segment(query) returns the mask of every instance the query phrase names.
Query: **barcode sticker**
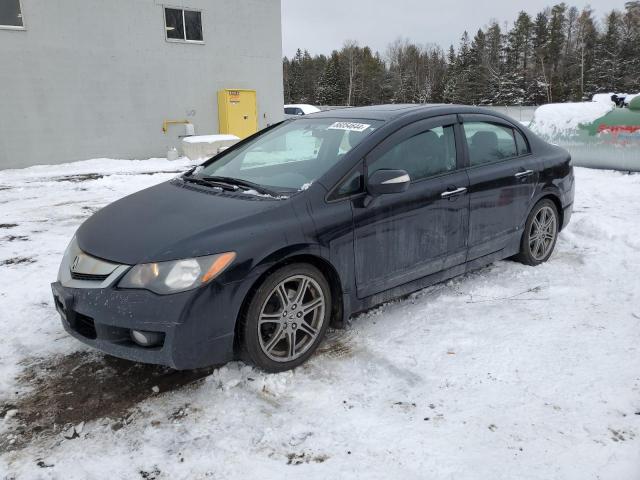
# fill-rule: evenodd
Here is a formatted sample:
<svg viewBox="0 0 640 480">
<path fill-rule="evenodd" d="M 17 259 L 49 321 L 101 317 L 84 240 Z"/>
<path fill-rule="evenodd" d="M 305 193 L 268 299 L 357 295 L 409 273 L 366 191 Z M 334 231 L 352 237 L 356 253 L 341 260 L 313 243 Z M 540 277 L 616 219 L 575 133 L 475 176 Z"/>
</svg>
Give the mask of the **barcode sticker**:
<svg viewBox="0 0 640 480">
<path fill-rule="evenodd" d="M 332 130 L 341 130 L 359 132 L 363 132 L 368 129 L 372 125 L 367 124 L 348 122 L 336 122 L 327 129 Z"/>
</svg>

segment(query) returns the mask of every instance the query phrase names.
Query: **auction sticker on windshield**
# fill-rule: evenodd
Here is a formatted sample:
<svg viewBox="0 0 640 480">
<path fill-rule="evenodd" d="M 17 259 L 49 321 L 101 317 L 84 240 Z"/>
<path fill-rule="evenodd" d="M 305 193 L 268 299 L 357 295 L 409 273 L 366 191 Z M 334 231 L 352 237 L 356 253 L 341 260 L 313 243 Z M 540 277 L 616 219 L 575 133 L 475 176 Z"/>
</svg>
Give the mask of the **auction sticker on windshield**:
<svg viewBox="0 0 640 480">
<path fill-rule="evenodd" d="M 337 122 L 328 127 L 329 130 L 342 130 L 358 132 L 363 132 L 368 129 L 372 125 L 367 124 L 348 122 Z"/>
</svg>

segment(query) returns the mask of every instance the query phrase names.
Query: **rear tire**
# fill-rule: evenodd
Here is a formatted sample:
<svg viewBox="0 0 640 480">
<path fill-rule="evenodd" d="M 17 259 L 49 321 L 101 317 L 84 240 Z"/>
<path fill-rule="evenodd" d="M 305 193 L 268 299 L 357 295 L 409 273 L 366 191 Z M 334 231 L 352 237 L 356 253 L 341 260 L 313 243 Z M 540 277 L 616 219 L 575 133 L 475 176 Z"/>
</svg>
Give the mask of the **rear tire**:
<svg viewBox="0 0 640 480">
<path fill-rule="evenodd" d="M 253 294 L 241 325 L 242 344 L 246 360 L 268 373 L 275 373 L 293 369 L 305 362 L 315 351 L 323 339 L 330 322 L 332 307 L 331 290 L 323 274 L 312 265 L 299 263 L 283 267 L 270 274 Z"/>
<path fill-rule="evenodd" d="M 540 265 L 548 260 L 554 251 L 560 227 L 558 210 L 554 202 L 548 199 L 543 199 L 535 205 L 530 213 L 526 223 L 521 242 L 521 249 L 515 259 L 520 262 L 527 265 L 534 266 Z"/>
</svg>

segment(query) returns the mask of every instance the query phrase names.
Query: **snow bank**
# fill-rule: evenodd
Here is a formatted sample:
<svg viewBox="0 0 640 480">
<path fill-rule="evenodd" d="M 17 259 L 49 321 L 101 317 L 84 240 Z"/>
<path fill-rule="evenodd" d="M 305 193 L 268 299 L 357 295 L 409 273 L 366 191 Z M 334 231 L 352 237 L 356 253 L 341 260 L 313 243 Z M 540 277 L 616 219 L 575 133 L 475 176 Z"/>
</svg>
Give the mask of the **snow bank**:
<svg viewBox="0 0 640 480">
<path fill-rule="evenodd" d="M 615 94 L 613 93 L 602 93 L 598 94 L 595 94 L 592 98 L 592 102 L 601 103 L 612 106 L 615 106 L 615 104 L 611 99 L 611 97 Z"/>
<path fill-rule="evenodd" d="M 192 136 L 183 138 L 183 143 L 213 143 L 229 141 L 240 141 L 239 137 L 234 135 L 222 134 L 215 134 L 217 135 L 212 135 Z"/>
<path fill-rule="evenodd" d="M 578 134 L 578 126 L 590 123 L 603 116 L 613 109 L 613 104 L 608 104 L 603 102 L 593 101 L 595 102 L 551 104 L 541 106 L 536 111 L 530 127 L 535 133 L 548 140 L 568 139 Z"/>
<path fill-rule="evenodd" d="M 226 149 L 234 145 L 240 141 L 240 138 L 234 135 L 220 134 L 215 135 L 197 136 L 186 137 L 183 139 L 182 148 L 185 156 L 194 161 L 204 161 L 211 158 Z"/>
</svg>

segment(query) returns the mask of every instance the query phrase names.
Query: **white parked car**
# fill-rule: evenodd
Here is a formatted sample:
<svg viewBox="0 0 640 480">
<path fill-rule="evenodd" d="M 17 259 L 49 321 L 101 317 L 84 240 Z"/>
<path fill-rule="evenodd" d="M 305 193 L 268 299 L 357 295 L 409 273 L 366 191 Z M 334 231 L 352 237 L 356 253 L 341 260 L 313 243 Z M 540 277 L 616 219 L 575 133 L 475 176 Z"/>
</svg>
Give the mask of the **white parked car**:
<svg viewBox="0 0 640 480">
<path fill-rule="evenodd" d="M 313 105 L 303 104 L 292 104 L 286 105 L 284 107 L 285 118 L 290 118 L 298 116 L 308 115 L 314 113 L 320 112 L 321 110 Z"/>
</svg>

